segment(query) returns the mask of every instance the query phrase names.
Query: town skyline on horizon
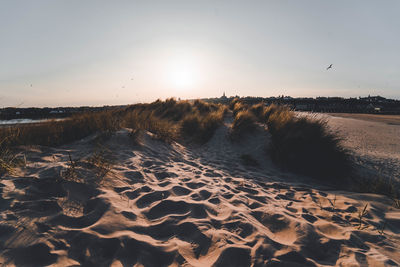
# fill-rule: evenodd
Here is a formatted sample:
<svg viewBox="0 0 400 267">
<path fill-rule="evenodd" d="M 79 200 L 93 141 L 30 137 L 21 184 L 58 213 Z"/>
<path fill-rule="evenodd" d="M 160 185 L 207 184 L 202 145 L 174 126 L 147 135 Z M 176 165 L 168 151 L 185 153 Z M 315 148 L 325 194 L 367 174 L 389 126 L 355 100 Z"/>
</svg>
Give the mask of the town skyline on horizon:
<svg viewBox="0 0 400 267">
<path fill-rule="evenodd" d="M 291 99 L 295 100 L 308 99 L 312 99 L 316 100 L 321 99 L 335 99 L 352 100 L 350 99 L 359 100 L 364 100 L 369 98 L 374 99 L 380 98 L 384 99 L 388 101 L 395 101 L 400 103 L 400 99 L 392 98 L 387 97 L 379 95 L 362 95 L 353 97 L 335 96 L 336 95 L 328 96 L 303 96 L 299 97 L 287 95 L 256 96 L 250 96 L 230 95 L 224 94 L 224 92 L 219 96 L 206 97 L 200 98 L 190 98 L 184 99 L 177 97 L 168 97 L 163 99 L 159 98 L 148 102 L 142 102 L 126 103 L 111 105 L 104 104 L 92 105 L 72 105 L 54 106 L 50 105 L 46 106 L 25 106 L 23 102 L 18 105 L 10 106 L 1 106 L 0 104 L 0 109 L 15 108 L 15 109 L 22 108 L 20 109 L 39 108 L 39 109 L 46 108 L 54 109 L 61 108 L 75 108 L 84 107 L 95 108 L 119 106 L 126 106 L 138 104 L 144 104 L 153 102 L 159 100 L 164 101 L 168 99 L 174 99 L 178 101 L 212 100 L 241 98 L 239 99 L 284 99 L 288 100 Z"/>
<path fill-rule="evenodd" d="M 400 99 L 400 56 L 398 52 L 400 37 L 397 33 L 400 26 L 399 1 L 391 0 L 379 3 L 372 0 L 340 1 L 333 2 L 309 0 L 303 2 L 293 1 L 259 1 L 250 3 L 223 0 L 215 2 L 210 0 L 198 2 L 178 0 L 164 1 L 126 1 L 112 2 L 103 0 L 95 1 L 11 1 L 7 0 L 0 3 L 0 23 L 5 26 L 1 28 L 0 106 L 54 106 L 117 105 L 130 103 L 149 102 L 170 97 L 186 99 L 204 98 L 216 96 L 216 92 L 226 91 L 227 95 L 290 95 L 296 97 L 334 96 L 353 97 L 368 95 L 380 95 L 387 98 Z"/>
</svg>

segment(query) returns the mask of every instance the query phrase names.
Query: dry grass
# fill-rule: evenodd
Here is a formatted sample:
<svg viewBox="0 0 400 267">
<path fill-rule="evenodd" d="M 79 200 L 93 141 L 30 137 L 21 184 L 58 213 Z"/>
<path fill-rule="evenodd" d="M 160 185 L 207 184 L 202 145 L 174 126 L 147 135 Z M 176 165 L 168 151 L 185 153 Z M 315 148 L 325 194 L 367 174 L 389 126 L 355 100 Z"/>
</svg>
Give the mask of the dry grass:
<svg viewBox="0 0 400 267">
<path fill-rule="evenodd" d="M 173 121 L 166 119 L 162 119 L 156 116 L 154 111 L 152 111 L 147 108 L 138 108 L 130 112 L 125 115 L 124 122 L 123 126 L 136 130 L 134 129 L 146 130 L 154 134 L 155 139 L 164 141 L 169 142 L 177 139 L 177 125 Z"/>
<path fill-rule="evenodd" d="M 400 209 L 400 183 L 393 179 L 389 179 L 382 177 L 378 177 L 374 179 L 357 178 L 354 182 L 356 186 L 352 189 L 355 191 L 365 193 L 371 193 L 385 195 L 392 200 L 393 207 Z"/>
<path fill-rule="evenodd" d="M 7 173 L 12 173 L 18 162 L 17 158 L 16 153 L 7 148 L 0 148 L 0 177 Z"/>
<path fill-rule="evenodd" d="M 73 160 L 71 155 L 72 154 L 68 153 L 69 159 L 67 166 L 68 167 L 61 172 L 61 177 L 66 180 L 76 182 L 80 181 L 79 180 L 79 179 L 77 171 L 78 162 L 77 160 Z"/>
<path fill-rule="evenodd" d="M 19 145 L 36 145 L 55 146 L 71 142 L 85 137 L 96 132 L 109 131 L 114 131 L 120 127 L 120 121 L 113 111 L 104 111 L 102 112 L 96 112 L 77 115 L 61 121 L 51 121 L 35 124 L 17 126 L 2 128 L 0 128 L 0 140 L 9 137 L 4 144 L 7 147 Z"/>
<path fill-rule="evenodd" d="M 189 114 L 182 120 L 181 125 L 181 133 L 185 136 L 193 136 L 197 134 L 200 130 L 202 126 L 202 121 L 200 116 L 198 115 L 200 114 Z"/>
<path fill-rule="evenodd" d="M 173 98 L 169 98 L 164 101 L 158 100 L 152 103 L 148 104 L 146 110 L 151 111 L 155 117 L 165 120 L 171 120 L 175 122 L 181 121 L 185 115 L 192 113 L 193 105 L 188 101 L 178 101 Z"/>
<path fill-rule="evenodd" d="M 240 99 L 236 97 L 236 98 L 233 99 L 230 103 L 228 107 L 229 109 L 233 111 L 234 107 L 236 103 L 240 102 Z"/>
<path fill-rule="evenodd" d="M 147 130 L 151 132 L 159 139 L 167 142 L 173 140 L 178 141 L 184 139 L 188 141 L 193 141 L 203 143 L 210 139 L 218 126 L 222 123 L 226 110 L 225 106 L 216 104 L 212 104 L 197 100 L 192 103 L 185 101 L 177 101 L 174 99 L 167 99 L 165 102 L 158 100 L 150 104 L 133 106 L 125 115 L 124 126 L 130 128 Z"/>
<path fill-rule="evenodd" d="M 74 116 L 61 121 L 50 121 L 36 124 L 15 126 L 4 128 L 0 128 L 0 140 L 7 140 L 0 147 L 11 147 L 21 145 L 34 145 L 57 146 L 81 139 L 87 136 L 95 133 L 99 133 L 99 138 L 109 138 L 113 132 L 124 126 L 133 130 L 131 131 L 143 130 L 151 131 L 156 139 L 168 142 L 173 140 L 177 141 L 181 138 L 184 138 L 201 142 L 205 142 L 211 138 L 216 128 L 222 123 L 226 110 L 225 106 L 218 104 L 212 104 L 197 100 L 192 103 L 188 101 L 178 101 L 171 98 L 164 101 L 158 100 L 149 104 L 139 104 L 130 106 L 126 108 L 97 112 L 90 112 Z M 196 131 L 190 130 L 193 126 Z"/>
<path fill-rule="evenodd" d="M 22 166 L 26 164 L 26 161 L 25 156 L 18 153 L 11 147 L 7 146 L 8 139 L 12 139 L 12 135 L 4 138 L 0 140 L 0 177 L 8 173 L 13 173 L 15 168 L 15 167 Z"/>
<path fill-rule="evenodd" d="M 374 193 L 386 195 L 392 198 L 396 198 L 400 197 L 400 193 L 398 190 L 399 185 L 398 183 L 396 188 L 396 183 L 394 179 L 389 179 L 381 177 L 378 177 L 374 179 L 364 179 L 360 178 L 354 182 L 358 185 L 355 189 L 355 191 L 367 193 Z"/>
<path fill-rule="evenodd" d="M 335 134 L 329 131 L 326 124 L 326 121 L 303 117 L 298 119 L 289 108 L 276 106 L 275 105 L 266 108 L 264 115 L 267 121 L 268 128 L 271 135 L 271 144 L 269 151 L 273 160 L 281 167 L 304 174 L 320 178 L 338 178 L 342 177 L 350 172 L 350 164 L 347 152 L 340 144 L 340 138 Z"/>
<path fill-rule="evenodd" d="M 109 150 L 104 147 L 99 147 L 87 160 L 87 161 L 94 172 L 94 173 L 96 177 L 96 183 L 101 184 L 104 179 L 109 172 L 111 171 L 114 164 L 114 161 L 111 154 Z"/>
<path fill-rule="evenodd" d="M 257 104 L 256 104 L 249 107 L 249 111 L 256 117 L 259 122 L 265 122 L 265 117 L 266 107 L 264 103 L 262 102 Z"/>
<path fill-rule="evenodd" d="M 200 114 L 205 114 L 210 112 L 214 110 L 215 112 L 215 110 L 212 105 L 203 101 L 197 100 L 195 100 L 193 104 L 194 108 L 198 110 Z"/>
<path fill-rule="evenodd" d="M 254 115 L 253 113 L 248 110 L 243 110 L 239 112 L 238 112 L 235 117 L 232 126 L 231 132 L 231 136 L 233 139 L 237 139 L 243 136 L 243 135 L 252 131 L 257 127 L 256 123 L 257 119 Z"/>
<path fill-rule="evenodd" d="M 232 112 L 235 118 L 237 114 L 241 111 L 247 110 L 248 109 L 248 105 L 246 104 L 241 103 L 243 102 L 238 102 L 234 104 Z"/>
<path fill-rule="evenodd" d="M 368 205 L 368 202 L 364 207 L 363 209 L 358 211 L 358 220 L 357 227 L 358 225 L 358 230 L 363 230 L 369 227 L 367 222 L 364 222 L 364 218 L 366 217 L 368 213 L 367 209 Z"/>
<path fill-rule="evenodd" d="M 213 135 L 215 131 L 223 122 L 224 117 L 226 113 L 226 107 L 222 107 L 217 110 L 209 113 L 203 117 L 202 122 L 202 126 L 201 131 L 200 131 L 198 136 L 198 140 L 203 143 L 209 140 Z"/>
<path fill-rule="evenodd" d="M 279 106 L 274 104 L 268 105 L 270 106 L 265 107 L 263 117 L 264 117 L 264 121 L 267 122 L 269 121 L 269 118 L 271 114 L 275 114 L 284 112 L 290 110 L 285 106 Z"/>
<path fill-rule="evenodd" d="M 226 106 L 217 106 L 218 109 L 212 108 L 211 109 L 208 103 L 208 108 L 205 108 L 206 105 L 202 104 L 202 105 L 196 104 L 201 107 L 198 111 L 188 115 L 183 119 L 180 125 L 180 135 L 188 140 L 193 140 L 200 143 L 204 143 L 208 141 L 213 135 L 215 131 L 222 123 L 224 117 L 226 113 Z"/>
</svg>

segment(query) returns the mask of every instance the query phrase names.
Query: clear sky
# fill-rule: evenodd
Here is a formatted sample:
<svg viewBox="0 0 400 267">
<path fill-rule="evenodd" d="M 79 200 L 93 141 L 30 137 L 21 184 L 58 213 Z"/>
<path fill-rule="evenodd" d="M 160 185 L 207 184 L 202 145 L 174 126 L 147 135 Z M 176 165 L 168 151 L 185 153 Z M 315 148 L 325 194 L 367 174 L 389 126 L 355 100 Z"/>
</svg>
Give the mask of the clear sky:
<svg viewBox="0 0 400 267">
<path fill-rule="evenodd" d="M 227 95 L 254 96 L 275 96 L 279 95 L 304 96 L 338 96 L 353 97 L 370 94 L 400 99 L 400 1 L 350 0 L 235 1 L 231 0 L 140 1 L 38 0 L 0 0 L 0 106 L 64 106 L 124 104 L 149 101 L 172 96 L 183 98 L 196 98 L 220 96 L 224 90 Z M 334 68 L 325 70 L 332 63 Z"/>
</svg>

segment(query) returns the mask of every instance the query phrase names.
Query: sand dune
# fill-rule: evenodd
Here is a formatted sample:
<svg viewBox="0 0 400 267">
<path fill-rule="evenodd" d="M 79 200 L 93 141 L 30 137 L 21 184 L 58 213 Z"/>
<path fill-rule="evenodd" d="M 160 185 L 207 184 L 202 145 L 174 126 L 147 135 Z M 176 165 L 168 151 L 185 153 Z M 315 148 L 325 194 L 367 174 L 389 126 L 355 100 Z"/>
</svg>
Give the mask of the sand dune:
<svg viewBox="0 0 400 267">
<path fill-rule="evenodd" d="M 389 198 L 380 195 L 350 193 L 316 185 L 315 181 L 281 172 L 273 166 L 264 151 L 264 146 L 268 141 L 268 134 L 261 131 L 242 143 L 233 144 L 226 138 L 227 130 L 226 126 L 219 129 L 213 139 L 203 147 L 188 147 L 175 143 L 168 144 L 153 139 L 151 133 L 143 132 L 136 146 L 132 141 L 127 130 L 120 130 L 104 144 L 113 163 L 111 170 L 103 179 L 98 176 L 95 169 L 88 167 L 88 160 L 96 149 L 91 137 L 67 146 L 58 148 L 31 147 L 27 152 L 27 167 L 1 179 L 0 262 L 6 266 L 208 266 L 397 266 L 400 262 L 400 211 L 392 207 Z M 244 153 L 250 154 L 259 161 L 259 167 L 249 167 L 242 164 L 239 157 Z M 68 151 L 77 160 L 74 179 L 67 179 L 66 172 L 70 169 Z M 367 205 L 367 213 L 360 223 L 358 213 Z"/>
</svg>

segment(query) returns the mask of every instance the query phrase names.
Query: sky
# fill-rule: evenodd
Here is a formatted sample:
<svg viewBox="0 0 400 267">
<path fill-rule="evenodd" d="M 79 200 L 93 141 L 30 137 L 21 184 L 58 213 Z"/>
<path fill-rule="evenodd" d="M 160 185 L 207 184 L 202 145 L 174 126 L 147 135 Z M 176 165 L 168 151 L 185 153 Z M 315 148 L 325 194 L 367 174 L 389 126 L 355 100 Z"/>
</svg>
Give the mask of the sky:
<svg viewBox="0 0 400 267">
<path fill-rule="evenodd" d="M 351 97 L 379 95 L 400 100 L 400 0 L 337 0 L 333 1 L 315 0 L 237 1 L 233 0 L 137 1 L 25 0 L 0 0 L 0 106 L 41 107 L 94 105 L 99 106 L 138 103 L 173 97 L 184 99 L 219 97 L 225 91 L 227 95 L 252 96 L 269 96 L 288 95 L 296 97 L 336 96 Z M 332 63 L 332 69 L 325 70 Z"/>
</svg>

